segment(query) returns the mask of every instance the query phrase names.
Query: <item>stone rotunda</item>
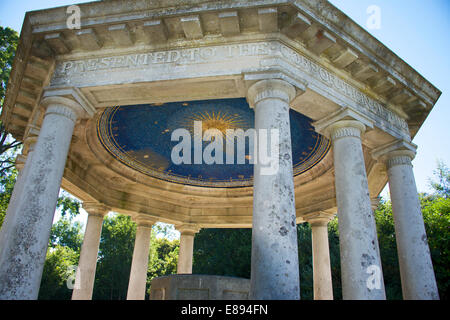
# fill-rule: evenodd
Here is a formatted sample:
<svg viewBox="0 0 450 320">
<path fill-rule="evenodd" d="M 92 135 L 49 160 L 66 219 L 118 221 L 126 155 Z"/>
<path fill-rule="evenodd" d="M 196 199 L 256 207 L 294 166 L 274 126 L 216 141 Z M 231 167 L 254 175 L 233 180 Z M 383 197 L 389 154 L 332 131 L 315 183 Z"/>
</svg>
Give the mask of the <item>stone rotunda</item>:
<svg viewBox="0 0 450 320">
<path fill-rule="evenodd" d="M 37 299 L 58 192 L 61 187 L 80 199 L 89 215 L 82 248 L 73 299 L 91 299 L 103 218 L 110 210 L 131 216 L 138 223 L 127 299 L 144 299 L 151 227 L 157 221 L 174 224 L 181 234 L 178 274 L 191 274 L 194 236 L 200 228 L 252 228 L 252 260 L 249 299 L 300 299 L 296 224 L 308 222 L 312 228 L 315 299 L 333 299 L 326 223 L 337 213 L 339 222 L 343 299 L 386 299 L 373 211 L 384 186 L 389 183 L 394 216 L 403 294 L 405 299 L 439 299 L 411 163 L 417 148 L 411 141 L 442 93 L 381 43 L 326 0 L 278 0 L 214 1 L 206 0 L 128 1 L 110 0 L 30 12 L 26 14 L 3 108 L 2 121 L 13 136 L 25 144 L 16 162 L 19 174 L 0 235 L 0 299 Z M 264 163 L 251 162 L 253 155 L 246 139 L 244 163 L 196 161 L 195 138 L 211 129 L 224 133 L 228 129 L 277 129 L 277 171 L 264 175 Z M 172 136 L 179 127 L 193 134 L 192 163 L 174 163 L 172 153 L 178 142 Z M 73 28 L 67 23 L 78 11 L 80 26 Z M 200 140 L 200 146 L 205 150 L 216 140 Z M 203 125 L 198 133 L 194 124 L 199 122 Z M 223 159 L 235 150 L 224 150 Z"/>
</svg>

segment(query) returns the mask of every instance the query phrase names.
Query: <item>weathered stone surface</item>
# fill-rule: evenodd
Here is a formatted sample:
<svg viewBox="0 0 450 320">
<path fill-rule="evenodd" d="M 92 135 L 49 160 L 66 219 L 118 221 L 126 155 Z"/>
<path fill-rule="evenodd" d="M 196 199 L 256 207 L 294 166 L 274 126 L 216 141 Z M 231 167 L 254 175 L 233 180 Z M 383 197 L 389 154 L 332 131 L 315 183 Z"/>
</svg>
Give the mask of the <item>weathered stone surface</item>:
<svg viewBox="0 0 450 320">
<path fill-rule="evenodd" d="M 127 300 L 144 300 L 146 287 L 148 264 L 151 233 L 151 224 L 138 221 L 136 232 L 135 246 L 134 246 L 132 262 L 127 296 Z"/>
<path fill-rule="evenodd" d="M 343 298 L 352 300 L 379 299 L 386 299 L 376 231 L 375 221 L 371 205 L 364 159 L 361 142 L 361 136 L 366 130 L 366 124 L 370 126 L 370 121 L 355 114 L 342 112 L 331 116 L 317 123 L 315 127 L 325 134 L 330 136 L 333 144 L 333 150 L 335 173 L 336 197 L 338 209 L 341 270 Z"/>
<path fill-rule="evenodd" d="M 274 2 L 270 0 L 218 1 L 171 0 L 160 2 L 137 0 L 132 3 L 117 1 L 84 3 L 79 5 L 83 16 L 80 30 L 67 30 L 67 6 L 27 13 L 2 112 L 2 122 L 17 139 L 27 141 L 40 128 L 43 135 L 49 133 L 39 99 L 50 96 L 70 97 L 84 107 L 73 117 L 65 113 L 66 118 L 94 116 L 92 120 L 76 121 L 72 140 L 65 119 L 52 130 L 59 130 L 55 142 L 70 149 L 67 159 L 54 154 L 58 166 L 49 168 L 52 155 L 44 155 L 42 143 L 38 144 L 40 155 L 33 160 L 35 152 L 31 143 L 25 143 L 24 152 L 29 148 L 28 160 L 19 177 L 0 238 L 1 248 L 19 247 L 6 255 L 8 250 L 0 249 L 0 259 L 22 259 L 23 252 L 31 242 L 30 252 L 42 254 L 55 195 L 47 193 L 48 185 L 38 185 L 43 191 L 39 199 L 21 196 L 36 186 L 36 172 L 51 171 L 46 179 L 55 191 L 59 174 L 64 174 L 61 185 L 83 201 L 102 202 L 116 211 L 136 217 L 137 213 L 155 221 L 195 224 L 199 227 L 251 227 L 254 222 L 253 188 L 222 189 L 204 188 L 180 185 L 148 177 L 110 157 L 99 142 L 95 124 L 99 110 L 107 106 L 245 97 L 249 86 L 256 80 L 280 79 L 296 87 L 296 96 L 289 107 L 317 121 L 337 112 L 347 112 L 346 117 L 361 115 L 358 120 L 370 127 L 357 146 L 353 143 L 335 148 L 311 169 L 293 178 L 293 184 L 285 185 L 289 172 L 276 188 L 287 187 L 289 197 L 279 203 L 273 199 L 274 205 L 290 212 L 288 221 L 305 222 L 305 215 L 321 211 L 336 213 L 337 208 L 368 213 L 365 192 L 370 194 L 369 199 L 378 196 L 387 182 L 387 173 L 367 159 L 371 151 L 398 139 L 410 142 L 440 95 L 440 91 L 373 37 L 326 1 L 317 4 L 315 0 Z M 349 183 L 369 184 L 359 189 L 354 198 L 336 201 L 336 193 L 350 191 L 343 182 L 335 181 L 342 172 L 353 168 L 333 166 L 332 158 L 343 157 L 350 150 L 357 150 L 358 159 L 353 158 L 359 173 Z M 38 258 L 29 263 L 21 274 L 32 272 L 34 284 L 25 284 L 31 291 L 12 290 L 11 297 L 35 297 L 39 271 Z M 44 230 L 37 242 L 32 234 L 18 240 L 10 235 L 42 216 L 33 230 Z M 277 232 L 269 231 L 284 241 L 294 233 L 281 223 Z M 282 108 L 278 100 L 267 113 L 268 121 L 283 121 L 274 111 Z M 15 286 L 19 281 L 14 272 L 2 265 L 2 272 L 11 274 L 4 286 Z M 142 271 L 132 286 L 137 298 L 142 298 Z M 181 261 L 182 269 L 188 272 L 190 263 L 188 254 Z M 289 288 L 284 296 L 295 297 L 293 288 Z M 367 230 L 366 220 L 361 219 L 362 229 Z M 359 238 L 353 232 L 348 239 Z M 35 217 L 30 211 L 40 211 Z M 42 165 L 44 157 L 50 162 Z"/>
<path fill-rule="evenodd" d="M 289 104 L 295 95 L 295 88 L 286 82 L 279 80 L 262 80 L 252 85 L 249 89 L 248 98 L 255 111 L 255 130 L 265 129 L 269 135 L 272 129 L 278 130 L 279 140 L 279 145 L 268 150 L 279 158 L 275 167 L 270 163 L 270 169 L 259 161 L 254 166 L 253 219 L 252 234 L 252 262 L 250 299 L 285 299 L 296 300 L 300 299 L 297 238 L 294 191 L 292 168 L 292 157 L 289 118 Z M 263 133 L 258 132 L 259 140 Z"/>
<path fill-rule="evenodd" d="M 403 298 L 406 300 L 438 300 L 439 296 L 424 224 L 413 171 L 411 161 L 414 158 L 416 146 L 401 141 L 383 147 L 374 151 L 374 156 L 385 163 L 388 171 L 389 185 L 394 221 L 402 287 Z"/>
<path fill-rule="evenodd" d="M 74 288 L 72 294 L 72 300 L 91 300 L 92 298 L 98 254 L 103 220 L 104 215 L 108 214 L 109 208 L 103 205 L 95 203 L 88 203 L 83 203 L 83 207 L 88 213 L 88 217 L 79 259 Z"/>
<path fill-rule="evenodd" d="M 195 233 L 199 232 L 198 226 L 191 224 L 184 224 L 176 227 L 180 232 L 180 240 L 179 255 L 177 269 L 177 274 L 191 274 L 192 272 L 193 253 L 194 245 L 194 239 Z"/>
<path fill-rule="evenodd" d="M 25 174 L 21 176 L 20 188 L 14 190 L 16 200 L 13 214 L 5 222 L 1 229 L 0 266 L 0 299 L 37 299 L 52 222 L 61 181 L 74 126 L 77 118 L 77 111 L 70 107 L 73 102 L 65 105 L 49 104 L 46 113 L 35 148 L 25 167 Z"/>
<path fill-rule="evenodd" d="M 332 216 L 325 213 L 316 213 L 305 216 L 305 220 L 310 224 L 312 232 L 312 247 L 313 269 L 314 300 L 333 300 L 333 293 L 330 258 L 328 240 L 328 223 Z"/>
<path fill-rule="evenodd" d="M 169 275 L 152 279 L 150 297 L 151 300 L 245 300 L 249 299 L 250 280 L 242 278 L 221 276 L 203 275 Z"/>
</svg>

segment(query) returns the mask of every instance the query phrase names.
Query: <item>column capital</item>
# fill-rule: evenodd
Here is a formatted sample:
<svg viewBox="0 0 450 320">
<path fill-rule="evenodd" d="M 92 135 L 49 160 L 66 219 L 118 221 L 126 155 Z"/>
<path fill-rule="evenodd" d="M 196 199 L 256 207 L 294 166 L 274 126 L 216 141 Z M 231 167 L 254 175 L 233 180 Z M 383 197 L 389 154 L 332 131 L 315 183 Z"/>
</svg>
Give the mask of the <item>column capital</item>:
<svg viewBox="0 0 450 320">
<path fill-rule="evenodd" d="M 63 115 L 75 121 L 79 118 L 90 118 L 95 114 L 96 110 L 95 108 L 78 88 L 70 87 L 64 88 L 48 89 L 44 91 L 40 105 L 46 108 L 46 113 L 55 113 Z"/>
<path fill-rule="evenodd" d="M 279 79 L 267 79 L 263 80 L 260 80 L 250 86 L 247 91 L 247 99 L 251 108 L 253 108 L 259 102 L 267 98 L 276 99 L 282 100 L 288 104 L 294 99 L 296 95 L 296 91 L 295 87 L 286 81 Z"/>
<path fill-rule="evenodd" d="M 103 218 L 106 214 L 108 214 L 111 209 L 107 206 L 101 203 L 97 202 L 90 202 L 84 201 L 82 204 L 82 208 L 87 212 L 89 216 L 98 216 Z"/>
<path fill-rule="evenodd" d="M 374 159 L 384 163 L 388 169 L 395 165 L 410 165 L 416 154 L 417 145 L 407 141 L 403 140 L 397 140 L 393 142 L 385 145 L 384 145 L 373 150 L 371 154 Z"/>
<path fill-rule="evenodd" d="M 26 157 L 27 157 L 29 153 L 33 151 L 39 136 L 40 128 L 37 127 L 32 125 L 28 125 L 26 130 L 26 134 L 24 137 L 23 143 L 22 154 Z"/>
<path fill-rule="evenodd" d="M 153 225 L 157 222 L 154 218 L 149 217 L 146 215 L 142 214 L 138 214 L 131 219 L 136 223 L 138 227 L 148 228 L 151 229 Z"/>
<path fill-rule="evenodd" d="M 56 114 L 61 115 L 68 118 L 74 122 L 83 115 L 83 109 L 77 102 L 68 98 L 55 96 L 53 97 L 47 97 L 42 99 L 40 105 L 46 109 L 46 114 Z"/>
<path fill-rule="evenodd" d="M 309 214 L 308 214 L 303 217 L 305 221 L 309 223 L 312 226 L 327 226 L 330 220 L 334 219 L 334 214 L 332 214 L 325 212 L 317 212 Z"/>
<path fill-rule="evenodd" d="M 317 132 L 333 140 L 343 137 L 352 136 L 360 138 L 361 134 L 365 132 L 367 128 L 373 128 L 373 122 L 364 115 L 347 107 L 331 114 L 313 123 L 313 125 Z"/>
<path fill-rule="evenodd" d="M 381 199 L 381 197 L 379 196 L 375 197 L 374 197 L 370 199 L 371 201 L 371 207 L 374 212 L 378 207 L 380 203 Z"/>
<path fill-rule="evenodd" d="M 201 228 L 198 225 L 190 223 L 186 223 L 184 224 L 180 224 L 175 226 L 178 231 L 182 234 L 191 235 L 193 235 L 199 232 Z"/>
<path fill-rule="evenodd" d="M 25 165 L 26 160 L 27 156 L 27 155 L 22 154 L 18 154 L 15 160 L 15 166 L 18 171 L 22 170 Z"/>
<path fill-rule="evenodd" d="M 24 145 L 27 145 L 27 153 L 32 150 L 34 146 L 38 139 L 38 135 L 29 135 L 24 141 Z"/>
</svg>

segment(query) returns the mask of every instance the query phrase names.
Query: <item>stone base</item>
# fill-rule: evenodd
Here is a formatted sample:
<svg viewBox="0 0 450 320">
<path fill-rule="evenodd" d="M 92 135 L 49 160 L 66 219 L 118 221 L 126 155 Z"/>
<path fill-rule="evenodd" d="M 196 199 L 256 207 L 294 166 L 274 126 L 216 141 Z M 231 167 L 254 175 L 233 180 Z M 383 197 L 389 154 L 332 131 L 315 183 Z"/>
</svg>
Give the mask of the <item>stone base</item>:
<svg viewBox="0 0 450 320">
<path fill-rule="evenodd" d="M 153 300 L 247 300 L 249 296 L 250 284 L 250 279 L 224 276 L 204 275 L 179 274 L 154 278 L 151 283 L 150 299 Z"/>
</svg>

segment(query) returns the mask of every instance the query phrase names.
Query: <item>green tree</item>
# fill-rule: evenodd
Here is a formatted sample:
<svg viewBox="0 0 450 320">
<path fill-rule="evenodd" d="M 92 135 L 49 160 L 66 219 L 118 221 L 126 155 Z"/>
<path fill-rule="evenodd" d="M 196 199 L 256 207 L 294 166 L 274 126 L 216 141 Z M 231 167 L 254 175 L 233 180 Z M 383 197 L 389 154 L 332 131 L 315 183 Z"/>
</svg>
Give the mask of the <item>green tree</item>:
<svg viewBox="0 0 450 320">
<path fill-rule="evenodd" d="M 177 268 L 179 249 L 179 240 L 176 239 L 170 240 L 166 238 L 162 237 L 157 238 L 156 236 L 155 227 L 152 233 L 150 251 L 149 264 L 147 276 L 147 282 L 146 297 L 148 300 L 150 289 L 151 281 L 153 278 L 177 273 Z"/>
<path fill-rule="evenodd" d="M 421 196 L 421 204 L 430 251 L 438 287 L 441 300 L 450 299 L 450 213 L 450 198 L 447 196 L 439 196 L 434 198 L 425 196 Z"/>
<path fill-rule="evenodd" d="M 1 175 L 0 178 L 0 229 L 3 224 L 4 219 L 6 215 L 7 209 L 12 193 L 16 179 L 17 173 L 17 171 L 12 169 L 10 174 Z"/>
<path fill-rule="evenodd" d="M 16 154 L 21 145 L 20 142 L 16 141 L 5 131 L 3 124 L 0 119 L 0 228 L 3 222 L 17 175 L 17 172 L 14 167 L 14 162 Z M 3 109 L 3 103 L 6 91 L 6 89 L 18 41 L 18 37 L 17 32 L 7 27 L 5 28 L 0 26 L 0 114 Z"/>
<path fill-rule="evenodd" d="M 104 219 L 99 250 L 99 260 L 98 258 L 96 277 L 94 287 L 93 298 L 100 300 L 121 300 L 126 299 L 133 251 L 136 231 L 136 226 L 129 216 L 115 214 L 106 216 Z"/>
<path fill-rule="evenodd" d="M 83 242 L 82 225 L 81 223 L 72 219 L 64 217 L 54 223 L 51 230 L 49 242 L 49 249 L 58 247 L 56 246 L 61 246 L 69 248 L 73 250 L 78 253 L 80 252 L 82 243 Z"/>
<path fill-rule="evenodd" d="M 340 265 L 340 252 L 339 241 L 338 220 L 335 216 L 328 224 L 329 249 L 330 255 L 331 274 L 332 278 L 333 294 L 333 300 L 342 300 L 341 270 Z"/>
<path fill-rule="evenodd" d="M 437 180 L 429 179 L 430 185 L 434 190 L 435 195 L 440 196 L 445 198 L 449 198 L 450 196 L 450 171 L 446 164 L 442 161 L 438 161 L 437 163 L 437 167 L 433 172 L 434 175 Z"/>
<path fill-rule="evenodd" d="M 311 228 L 309 224 L 305 223 L 297 225 L 298 248 L 299 264 L 300 286 L 300 294 L 302 300 L 309 300 L 313 299 L 313 276 L 312 253 L 312 249 Z"/>
<path fill-rule="evenodd" d="M 67 283 L 71 276 L 74 277 L 74 266 L 76 266 L 79 258 L 79 253 L 69 247 L 58 245 L 54 247 L 49 248 L 46 257 L 38 298 L 40 300 L 70 300 L 71 298 L 72 292 Z"/>
<path fill-rule="evenodd" d="M 4 98 L 9 77 L 18 43 L 19 37 L 16 31 L 8 27 L 0 27 L 0 103 L 2 104 Z"/>
<path fill-rule="evenodd" d="M 76 216 L 80 213 L 80 209 L 81 205 L 80 201 L 73 197 L 69 193 L 64 190 L 61 189 L 57 201 L 57 207 L 60 211 L 61 216 L 64 217 L 67 215 L 71 218 L 75 217 Z"/>
<path fill-rule="evenodd" d="M 201 229 L 199 233 L 195 235 L 193 261 L 193 273 L 200 274 L 220 275 L 250 278 L 251 254 L 251 229 Z"/>
<path fill-rule="evenodd" d="M 1 104 L 0 114 L 3 109 L 3 104 L 7 85 L 19 38 L 17 32 L 7 27 L 5 28 L 0 26 L 0 106 Z M 13 171 L 15 155 L 21 144 L 21 142 L 14 140 L 5 130 L 3 123 L 0 120 L 0 175 L 2 176 L 12 174 L 11 169 Z"/>
<path fill-rule="evenodd" d="M 402 299 L 402 295 L 397 250 L 393 217 L 391 203 L 383 200 L 375 212 L 375 218 L 377 229 L 377 234 L 381 259 L 384 284 L 385 284 L 386 298 L 392 300 Z"/>
<path fill-rule="evenodd" d="M 73 218 L 77 211 L 72 214 L 65 215 L 52 225 L 49 241 L 49 246 L 47 252 L 40 288 L 38 299 L 43 300 L 66 300 L 71 298 L 72 291 L 68 287 L 67 282 L 70 277 L 74 277 L 79 258 L 83 236 L 82 233 L 82 224 L 76 220 L 75 222 Z"/>
<path fill-rule="evenodd" d="M 433 264 L 441 299 L 450 299 L 450 293 L 450 199 L 449 194 L 450 176 L 448 167 L 440 161 L 435 172 L 435 178 L 431 182 L 434 192 L 430 194 L 420 194 L 420 201 Z M 194 253 L 194 273 L 250 277 L 251 235 L 251 229 L 203 229 L 196 235 Z M 391 201 L 382 200 L 375 213 L 382 268 L 387 299 L 402 299 L 401 283 L 395 234 L 395 229 Z M 313 299 L 313 282 L 311 248 L 311 230 L 309 224 L 302 224 L 297 227 L 298 237 L 301 299 Z M 330 255 L 334 300 L 342 299 L 338 218 L 336 216 L 328 225 Z"/>
</svg>

